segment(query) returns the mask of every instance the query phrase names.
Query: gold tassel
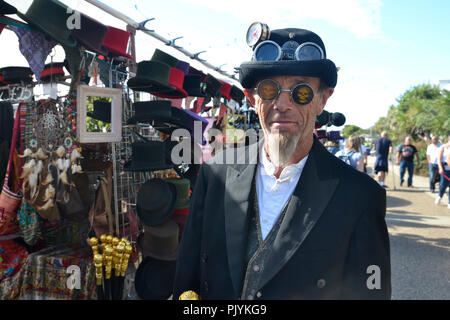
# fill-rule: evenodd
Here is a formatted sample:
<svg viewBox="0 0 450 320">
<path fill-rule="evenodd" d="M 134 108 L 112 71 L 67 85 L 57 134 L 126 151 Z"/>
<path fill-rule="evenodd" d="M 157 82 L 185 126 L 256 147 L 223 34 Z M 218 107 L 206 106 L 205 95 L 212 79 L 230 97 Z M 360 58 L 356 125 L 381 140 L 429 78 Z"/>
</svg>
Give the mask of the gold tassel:
<svg viewBox="0 0 450 320">
<path fill-rule="evenodd" d="M 49 185 L 46 189 L 44 199 L 43 201 L 46 202 L 51 199 L 53 199 L 56 193 L 56 192 L 55 188 L 51 185 Z"/>
<path fill-rule="evenodd" d="M 38 205 L 37 210 L 38 211 L 42 211 L 47 210 L 53 207 L 54 205 L 53 199 L 51 199 L 47 201 L 43 206 L 39 207 Z"/>
</svg>

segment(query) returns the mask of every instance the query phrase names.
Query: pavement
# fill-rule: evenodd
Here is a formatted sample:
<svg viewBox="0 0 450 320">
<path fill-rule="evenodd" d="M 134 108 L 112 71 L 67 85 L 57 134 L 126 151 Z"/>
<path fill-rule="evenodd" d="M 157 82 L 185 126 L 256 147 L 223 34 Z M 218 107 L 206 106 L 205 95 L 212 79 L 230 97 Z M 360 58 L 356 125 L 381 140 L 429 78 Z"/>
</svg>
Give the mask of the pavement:
<svg viewBox="0 0 450 320">
<path fill-rule="evenodd" d="M 392 300 L 450 300 L 450 211 L 447 207 L 448 197 L 448 189 L 438 206 L 433 203 L 437 195 L 429 193 L 429 183 L 427 177 L 413 176 L 413 188 L 406 187 L 406 182 L 400 188 L 399 168 L 396 164 L 393 171 L 390 163 L 390 172 L 387 176 L 385 182 L 389 187 L 387 191 L 387 212 L 386 219 L 389 233 L 391 250 Z M 369 157 L 369 175 L 372 172 L 374 157 Z"/>
</svg>

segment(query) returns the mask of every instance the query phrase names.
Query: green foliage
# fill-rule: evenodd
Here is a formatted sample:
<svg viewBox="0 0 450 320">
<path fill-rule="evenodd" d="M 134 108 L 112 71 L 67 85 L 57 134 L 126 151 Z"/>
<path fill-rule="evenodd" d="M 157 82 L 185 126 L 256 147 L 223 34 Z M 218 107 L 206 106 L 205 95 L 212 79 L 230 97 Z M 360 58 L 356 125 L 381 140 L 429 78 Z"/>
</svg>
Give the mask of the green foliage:
<svg viewBox="0 0 450 320">
<path fill-rule="evenodd" d="M 372 128 L 372 132 L 378 136 L 385 130 L 388 134 L 389 138 L 393 141 L 393 145 L 401 144 L 406 136 L 411 136 L 414 145 L 418 148 L 421 161 L 424 164 L 416 168 L 418 172 L 423 173 L 426 171 L 426 148 L 429 143 L 429 138 L 434 134 L 445 138 L 450 132 L 450 92 L 446 90 L 442 90 L 437 86 L 426 84 L 422 84 L 408 90 L 397 99 L 398 105 L 390 107 L 387 116 L 379 119 Z"/>
<path fill-rule="evenodd" d="M 95 119 L 92 118 L 88 116 L 86 118 L 86 126 L 87 132 L 111 132 L 111 124 Z M 86 111 L 88 112 L 92 112 L 94 111 L 93 100 L 94 102 L 94 97 L 89 96 L 87 99 L 86 104 Z M 95 100 L 111 102 L 111 98 L 101 97 L 95 97 L 96 98 Z"/>
<path fill-rule="evenodd" d="M 348 138 L 352 135 L 354 134 L 357 135 L 365 134 L 366 132 L 367 131 L 355 125 L 347 125 L 342 129 L 341 134 L 344 138 Z"/>
</svg>

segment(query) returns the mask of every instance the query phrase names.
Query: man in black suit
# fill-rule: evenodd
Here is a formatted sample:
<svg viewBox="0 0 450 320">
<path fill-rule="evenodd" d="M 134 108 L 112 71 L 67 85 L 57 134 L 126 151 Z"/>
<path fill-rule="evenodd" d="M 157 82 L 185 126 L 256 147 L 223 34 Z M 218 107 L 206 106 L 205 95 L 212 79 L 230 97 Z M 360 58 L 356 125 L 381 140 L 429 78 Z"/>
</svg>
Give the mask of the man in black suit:
<svg viewBox="0 0 450 320">
<path fill-rule="evenodd" d="M 256 108 L 265 137 L 257 143 L 238 149 L 226 149 L 201 166 L 191 201 L 191 205 L 179 252 L 174 287 L 174 300 L 190 289 L 205 299 L 391 299 L 390 247 L 385 219 L 386 205 L 386 192 L 373 179 L 349 166 L 328 152 L 313 134 L 316 117 L 321 113 L 337 82 L 336 64 L 326 58 L 325 47 L 320 37 L 311 31 L 300 29 L 282 29 L 264 33 L 257 39 L 258 32 L 248 34 L 254 53 L 252 61 L 241 65 L 240 80 L 249 100 Z"/>
</svg>

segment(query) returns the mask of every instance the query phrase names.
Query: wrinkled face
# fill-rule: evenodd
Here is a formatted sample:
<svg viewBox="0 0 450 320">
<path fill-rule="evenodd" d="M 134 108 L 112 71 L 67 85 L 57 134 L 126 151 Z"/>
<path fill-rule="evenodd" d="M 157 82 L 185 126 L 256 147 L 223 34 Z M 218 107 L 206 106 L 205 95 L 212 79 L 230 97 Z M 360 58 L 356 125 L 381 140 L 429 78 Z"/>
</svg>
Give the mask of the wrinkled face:
<svg viewBox="0 0 450 320">
<path fill-rule="evenodd" d="M 309 104 L 303 105 L 298 105 L 293 102 L 289 92 L 282 91 L 277 98 L 271 101 L 263 101 L 256 92 L 253 92 L 254 104 L 260 120 L 261 125 L 265 132 L 271 133 L 278 130 L 279 133 L 285 136 L 300 135 L 300 140 L 304 137 L 313 133 L 316 116 L 321 113 L 328 97 L 332 94 L 333 88 L 326 88 L 323 93 L 319 93 L 320 79 L 315 77 L 293 76 L 275 76 L 267 78 L 277 81 L 281 89 L 291 89 L 300 83 L 307 83 L 313 90 L 315 95 L 313 99 Z M 300 99 L 307 99 L 309 93 L 306 89 L 305 93 L 301 89 L 298 93 Z"/>
</svg>

